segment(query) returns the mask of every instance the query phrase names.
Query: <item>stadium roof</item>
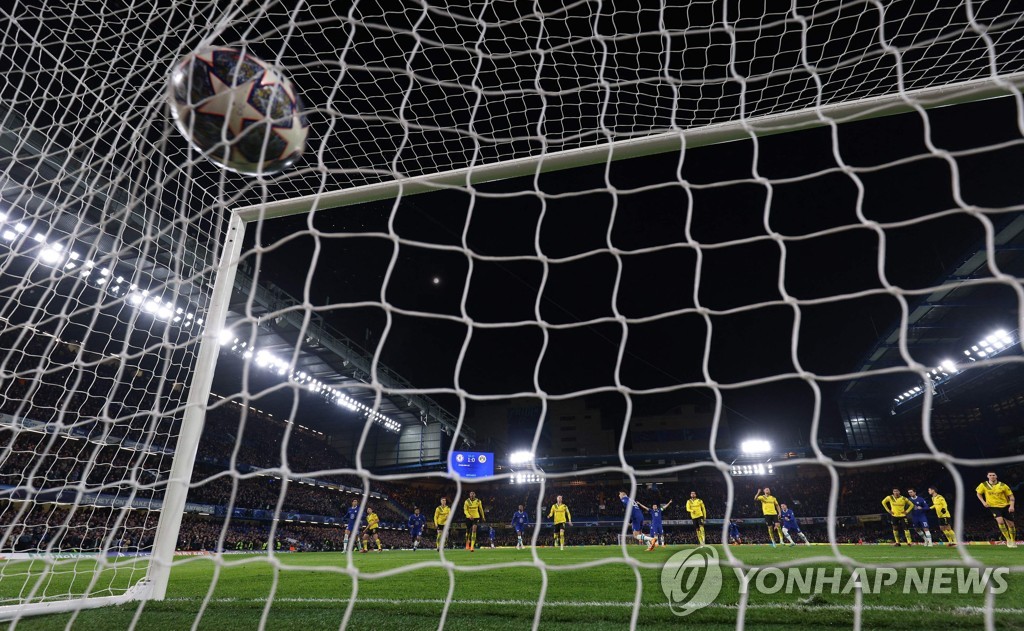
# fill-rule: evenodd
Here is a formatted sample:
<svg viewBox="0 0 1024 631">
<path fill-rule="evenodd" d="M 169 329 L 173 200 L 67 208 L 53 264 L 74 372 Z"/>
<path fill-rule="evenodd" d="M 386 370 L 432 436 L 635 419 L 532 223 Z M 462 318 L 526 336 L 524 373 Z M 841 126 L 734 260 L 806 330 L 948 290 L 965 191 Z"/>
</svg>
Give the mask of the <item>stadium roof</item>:
<svg viewBox="0 0 1024 631">
<path fill-rule="evenodd" d="M 121 277 L 141 291 L 151 290 L 171 303 L 201 318 L 209 298 L 199 279 L 213 257 L 208 244 L 185 230 L 172 229 L 154 234 L 144 205 L 127 203 L 128 194 L 116 181 L 93 182 L 90 194 L 73 190 L 86 184 L 60 175 L 84 167 L 71 155 L 52 152 L 52 144 L 35 132 L 23 135 L 26 123 L 18 113 L 10 109 L 0 119 L 0 156 L 7 157 L 7 177 L 0 191 L 3 208 L 6 224 L 20 223 L 68 252 L 80 253 L 80 263 L 108 270 L 109 278 Z M 253 286 L 252 277 L 240 270 L 226 327 L 245 339 L 255 330 L 255 347 L 289 360 L 294 348 L 300 348 L 294 368 L 328 386 L 343 390 L 348 397 L 374 409 L 375 391 L 365 385 L 370 382 L 371 354 L 344 337 L 315 314 L 307 327 L 305 340 L 296 339 L 302 322 L 301 312 L 287 309 L 300 303 L 274 286 Z M 89 309 L 67 315 L 67 323 L 55 314 L 52 320 L 63 336 L 80 337 L 65 341 L 86 342 L 95 351 L 109 355 L 117 346 L 116 340 L 102 340 L 86 331 L 97 326 L 124 327 L 124 318 L 117 315 L 126 300 L 115 298 L 103 302 L 110 318 L 95 320 Z M 456 419 L 433 400 L 422 395 L 382 396 L 378 412 L 402 424 L 435 421 L 454 431 Z M 308 413 L 303 409 L 302 424 L 326 433 L 337 430 L 337 416 L 317 413 L 315 402 Z M 58 281 L 68 286 L 65 291 L 100 291 L 76 270 L 66 271 Z M 383 388 L 411 390 L 412 386 L 384 365 L 377 364 L 377 377 Z M 34 270 L 31 257 L 11 258 L 6 271 L 16 277 Z M 242 370 L 243 362 L 232 362 L 228 353 L 221 353 L 223 368 L 219 373 Z M 255 328 L 244 332 L 240 322 L 256 322 Z M 464 429 L 461 434 L 466 442 L 472 443 L 472 433 Z M 263 387 L 272 388 L 275 380 L 263 379 Z M 175 278 L 174 286 L 166 286 L 167 279 Z M 287 407 L 276 411 L 287 415 Z M 124 337 L 123 331 L 111 337 Z"/>
<path fill-rule="evenodd" d="M 909 305 L 905 334 L 898 320 L 882 335 L 857 367 L 856 371 L 865 373 L 908 366 L 900 350 L 901 336 L 905 336 L 906 347 L 913 359 L 933 369 L 948 359 L 958 366 L 957 373 L 944 380 L 943 390 L 961 388 L 970 382 L 974 384 L 992 370 L 979 370 L 980 365 L 990 361 L 993 369 L 1004 370 L 1017 368 L 1019 364 L 987 360 L 973 352 L 970 357 L 964 353 L 995 330 L 1002 329 L 1017 342 L 1009 352 L 1020 354 L 1018 325 L 1020 304 L 1016 293 L 1010 285 L 1000 281 L 992 271 L 1020 278 L 1024 273 L 1024 216 L 1015 213 L 996 228 L 992 242 L 992 259 L 985 243 L 980 243 L 945 277 L 934 284 L 935 289 Z M 921 378 L 916 373 L 902 372 L 881 377 L 852 380 L 844 388 L 842 397 L 875 400 L 891 405 L 902 392 L 921 384 Z M 898 406 L 909 411 L 916 405 Z M 892 406 L 893 414 L 897 413 L 897 406 Z"/>
</svg>

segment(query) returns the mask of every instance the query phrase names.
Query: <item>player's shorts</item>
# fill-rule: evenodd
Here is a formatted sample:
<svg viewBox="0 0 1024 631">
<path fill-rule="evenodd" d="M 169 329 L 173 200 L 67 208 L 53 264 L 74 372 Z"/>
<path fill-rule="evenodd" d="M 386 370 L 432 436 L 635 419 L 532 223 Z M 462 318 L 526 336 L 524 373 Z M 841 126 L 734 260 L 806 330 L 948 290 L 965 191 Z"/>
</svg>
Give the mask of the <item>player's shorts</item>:
<svg viewBox="0 0 1024 631">
<path fill-rule="evenodd" d="M 565 522 L 561 522 L 559 523 L 555 523 L 554 526 L 554 531 L 556 532 L 560 532 L 564 531 L 566 524 Z"/>
<path fill-rule="evenodd" d="M 1012 519 L 1012 515 L 1008 512 L 1008 506 L 1000 507 L 991 507 L 991 505 L 989 509 L 991 512 L 992 516 L 997 518 L 1001 517 L 1005 519 Z"/>
<path fill-rule="evenodd" d="M 657 526 L 652 525 L 650 530 L 650 534 L 653 535 L 664 535 L 663 527 L 661 526 Z"/>
<path fill-rule="evenodd" d="M 632 517 L 631 522 L 631 527 L 634 532 L 642 532 L 644 521 L 642 517 Z"/>
<path fill-rule="evenodd" d="M 905 530 L 909 528 L 908 523 L 908 519 L 905 517 L 900 517 L 892 516 L 891 521 L 892 527 L 895 529 L 899 529 L 901 528 Z"/>
<path fill-rule="evenodd" d="M 778 524 L 778 515 L 770 515 L 766 514 L 764 517 L 765 524 L 769 526 L 773 526 Z"/>
<path fill-rule="evenodd" d="M 796 533 L 800 533 L 801 531 L 798 524 L 793 522 L 783 522 L 781 526 L 790 532 Z"/>
<path fill-rule="evenodd" d="M 952 525 L 951 520 L 951 518 L 947 517 L 939 517 L 938 522 L 940 526 L 947 527 Z"/>
<path fill-rule="evenodd" d="M 476 525 L 480 523 L 480 518 L 476 517 L 466 517 L 465 520 L 466 526 L 471 528 L 471 527 Z"/>
<path fill-rule="evenodd" d="M 410 535 L 413 537 L 418 537 L 422 536 L 422 527 L 415 527 L 417 528 L 410 529 Z"/>
<path fill-rule="evenodd" d="M 704 526 L 705 518 L 701 517 L 694 517 L 696 518 L 691 518 L 693 522 L 694 527 L 697 528 Z"/>
<path fill-rule="evenodd" d="M 378 528 L 374 527 L 375 528 L 367 528 L 365 534 L 368 536 L 376 536 Z"/>
<path fill-rule="evenodd" d="M 927 519 L 912 519 L 911 522 L 912 527 L 917 528 L 921 528 L 928 529 L 929 525 Z"/>
<path fill-rule="evenodd" d="M 514 525 L 513 527 L 515 532 L 518 533 L 522 533 L 525 531 L 526 527 L 525 525 Z"/>
</svg>

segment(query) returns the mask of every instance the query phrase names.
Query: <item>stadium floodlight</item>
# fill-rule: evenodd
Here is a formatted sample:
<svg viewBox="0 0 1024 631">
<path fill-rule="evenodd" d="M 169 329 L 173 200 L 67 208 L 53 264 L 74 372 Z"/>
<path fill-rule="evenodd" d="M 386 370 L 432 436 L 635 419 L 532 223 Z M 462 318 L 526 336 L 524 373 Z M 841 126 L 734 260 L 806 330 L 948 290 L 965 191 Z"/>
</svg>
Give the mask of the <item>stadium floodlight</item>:
<svg viewBox="0 0 1024 631">
<path fill-rule="evenodd" d="M 769 452 L 771 449 L 771 445 L 769 441 L 761 439 L 751 439 L 741 442 L 741 451 L 746 454 L 757 454 Z"/>
<path fill-rule="evenodd" d="M 55 248 L 47 246 L 40 250 L 38 257 L 41 262 L 52 265 L 57 263 L 62 259 L 62 255 Z"/>
<path fill-rule="evenodd" d="M 522 464 L 532 462 L 534 457 L 533 452 L 522 450 L 520 451 L 512 452 L 509 457 L 510 464 Z"/>
</svg>

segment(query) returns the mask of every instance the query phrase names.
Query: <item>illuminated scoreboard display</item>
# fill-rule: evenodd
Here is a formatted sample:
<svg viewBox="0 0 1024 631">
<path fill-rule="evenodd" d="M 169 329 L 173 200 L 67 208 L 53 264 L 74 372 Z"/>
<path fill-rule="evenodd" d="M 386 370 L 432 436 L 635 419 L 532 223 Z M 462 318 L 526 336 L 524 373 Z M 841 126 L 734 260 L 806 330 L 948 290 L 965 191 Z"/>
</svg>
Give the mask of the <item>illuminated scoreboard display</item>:
<svg viewBox="0 0 1024 631">
<path fill-rule="evenodd" d="M 456 451 L 451 453 L 449 464 L 449 471 L 454 473 L 463 478 L 474 478 L 494 475 L 494 460 L 493 453 L 477 452 Z"/>
</svg>

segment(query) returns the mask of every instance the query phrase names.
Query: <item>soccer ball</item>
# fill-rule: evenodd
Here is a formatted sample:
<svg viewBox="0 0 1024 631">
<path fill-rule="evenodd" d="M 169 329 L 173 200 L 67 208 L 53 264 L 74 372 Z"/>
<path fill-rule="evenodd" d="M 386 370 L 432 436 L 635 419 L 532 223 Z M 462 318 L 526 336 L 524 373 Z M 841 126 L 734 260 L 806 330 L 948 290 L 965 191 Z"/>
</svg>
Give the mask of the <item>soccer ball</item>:
<svg viewBox="0 0 1024 631">
<path fill-rule="evenodd" d="M 187 56 L 176 64 L 170 79 L 168 97 L 175 122 L 178 128 L 196 150 L 223 167 L 247 175 L 275 173 L 288 168 L 301 156 L 308 135 L 309 125 L 302 113 L 302 104 L 289 80 L 262 60 L 237 49 L 219 47 L 200 50 Z"/>
</svg>

